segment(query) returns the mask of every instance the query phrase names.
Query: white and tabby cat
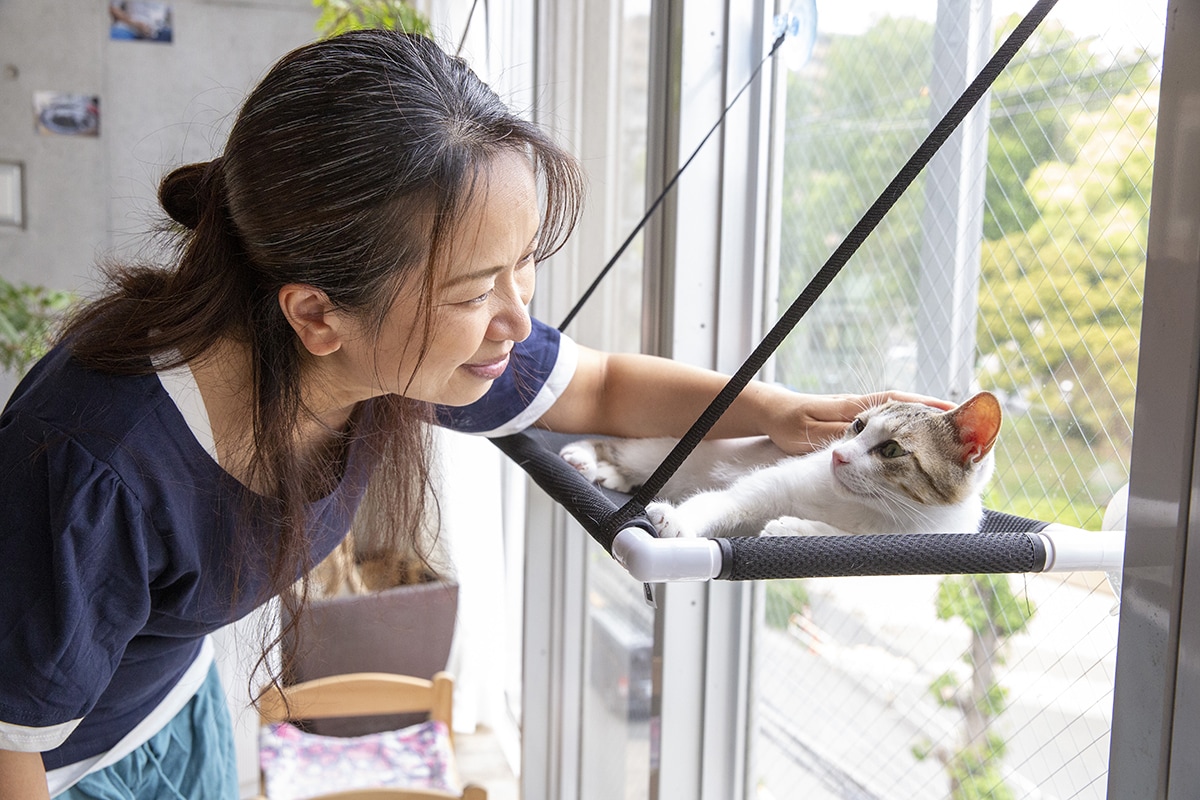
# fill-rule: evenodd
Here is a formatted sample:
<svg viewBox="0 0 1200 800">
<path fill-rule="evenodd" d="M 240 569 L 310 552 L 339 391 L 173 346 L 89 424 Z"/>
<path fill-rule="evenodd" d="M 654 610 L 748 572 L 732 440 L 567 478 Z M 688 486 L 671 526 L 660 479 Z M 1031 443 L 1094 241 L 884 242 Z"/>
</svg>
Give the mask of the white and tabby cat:
<svg viewBox="0 0 1200 800">
<path fill-rule="evenodd" d="M 752 535 L 762 531 L 776 535 L 821 535 L 942 532 L 961 533 L 976 531 L 983 513 L 981 495 L 994 467 L 991 451 L 1001 425 L 1001 408 L 995 396 L 983 391 L 950 412 L 921 404 L 892 401 L 865 410 L 852 421 L 841 439 L 814 453 L 788 457 L 765 438 L 704 441 L 665 486 L 659 501 L 646 507 L 661 536 L 703 536 Z M 577 441 L 562 448 L 561 455 L 593 482 L 620 491 L 629 492 L 647 478 L 675 444 L 674 439 L 603 439 Z"/>
</svg>

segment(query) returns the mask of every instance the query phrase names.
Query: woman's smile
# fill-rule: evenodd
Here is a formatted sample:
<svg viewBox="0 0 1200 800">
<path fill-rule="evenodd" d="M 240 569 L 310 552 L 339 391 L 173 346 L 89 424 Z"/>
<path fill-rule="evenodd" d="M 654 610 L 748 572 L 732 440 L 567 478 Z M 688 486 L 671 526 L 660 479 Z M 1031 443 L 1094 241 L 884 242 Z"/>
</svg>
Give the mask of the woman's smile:
<svg viewBox="0 0 1200 800">
<path fill-rule="evenodd" d="M 499 378 L 507 368 L 509 361 L 509 357 L 507 353 L 497 359 L 464 364 L 462 368 L 480 380 L 493 381 Z"/>
</svg>

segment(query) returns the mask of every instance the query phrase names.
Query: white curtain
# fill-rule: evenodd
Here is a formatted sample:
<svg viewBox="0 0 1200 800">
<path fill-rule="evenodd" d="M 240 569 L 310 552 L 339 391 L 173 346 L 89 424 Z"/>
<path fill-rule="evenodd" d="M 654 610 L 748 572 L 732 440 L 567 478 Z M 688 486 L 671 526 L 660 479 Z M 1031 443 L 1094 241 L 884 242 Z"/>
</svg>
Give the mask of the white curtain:
<svg viewBox="0 0 1200 800">
<path fill-rule="evenodd" d="M 506 604 L 505 558 L 503 542 L 502 453 L 487 440 L 439 429 L 436 433 L 441 473 L 441 539 L 459 584 L 458 617 L 447 669 L 455 676 L 454 725 L 457 732 L 470 733 L 479 725 L 495 728 L 503 719 L 505 668 L 509 664 Z"/>
</svg>

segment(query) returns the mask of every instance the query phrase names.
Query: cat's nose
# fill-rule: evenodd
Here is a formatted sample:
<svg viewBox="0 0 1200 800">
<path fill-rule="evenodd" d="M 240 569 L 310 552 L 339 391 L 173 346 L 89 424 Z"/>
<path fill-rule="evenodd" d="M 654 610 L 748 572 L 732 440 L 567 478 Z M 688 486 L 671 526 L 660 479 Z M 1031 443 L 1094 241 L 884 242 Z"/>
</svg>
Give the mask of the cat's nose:
<svg viewBox="0 0 1200 800">
<path fill-rule="evenodd" d="M 849 459 L 840 449 L 834 449 L 832 452 L 832 460 L 835 465 L 849 463 Z"/>
</svg>

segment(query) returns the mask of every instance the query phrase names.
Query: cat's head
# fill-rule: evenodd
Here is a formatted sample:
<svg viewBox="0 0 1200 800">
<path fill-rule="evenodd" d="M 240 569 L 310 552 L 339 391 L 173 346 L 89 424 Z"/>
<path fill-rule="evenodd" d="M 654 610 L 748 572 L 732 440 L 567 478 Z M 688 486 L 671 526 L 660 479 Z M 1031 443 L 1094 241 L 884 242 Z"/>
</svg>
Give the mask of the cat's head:
<svg viewBox="0 0 1200 800">
<path fill-rule="evenodd" d="M 860 497 L 888 496 L 927 506 L 954 505 L 979 494 L 991 475 L 993 460 L 991 452 L 999 431 L 1002 416 L 999 402 L 989 392 L 980 392 L 953 410 L 943 411 L 923 404 L 892 401 L 866 409 L 854 419 L 839 442 L 830 448 L 832 469 L 838 489 Z"/>
</svg>

